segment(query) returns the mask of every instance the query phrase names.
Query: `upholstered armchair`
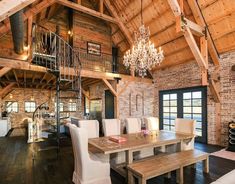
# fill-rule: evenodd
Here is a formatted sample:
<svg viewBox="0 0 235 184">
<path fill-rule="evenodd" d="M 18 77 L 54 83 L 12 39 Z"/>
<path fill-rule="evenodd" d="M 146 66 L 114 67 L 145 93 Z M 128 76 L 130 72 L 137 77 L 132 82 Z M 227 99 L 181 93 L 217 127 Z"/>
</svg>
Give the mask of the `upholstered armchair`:
<svg viewBox="0 0 235 184">
<path fill-rule="evenodd" d="M 74 163 L 73 182 L 76 184 L 111 184 L 110 173 L 110 167 L 109 163 L 106 163 L 98 161 L 92 160 L 89 155 L 88 150 L 88 141 L 87 130 L 83 128 L 79 128 L 73 125 L 67 125 L 69 126 L 71 135 L 73 148 L 74 155 L 74 159 L 75 165 Z"/>
<path fill-rule="evenodd" d="M 119 119 L 103 119 L 102 123 L 103 125 L 104 136 L 108 136 L 119 135 L 121 134 L 121 124 Z M 110 156 L 110 160 L 111 164 L 117 165 L 118 164 L 125 163 L 126 159 L 125 156 L 125 152 L 118 152 L 120 153 L 111 154 Z"/>
</svg>

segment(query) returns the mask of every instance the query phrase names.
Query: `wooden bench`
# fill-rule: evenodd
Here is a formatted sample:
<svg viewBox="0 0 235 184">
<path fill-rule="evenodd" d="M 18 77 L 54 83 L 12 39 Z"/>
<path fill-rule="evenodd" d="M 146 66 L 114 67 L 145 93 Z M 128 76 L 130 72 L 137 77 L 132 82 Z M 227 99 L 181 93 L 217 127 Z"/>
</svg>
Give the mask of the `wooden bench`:
<svg viewBox="0 0 235 184">
<path fill-rule="evenodd" d="M 131 164 L 127 166 L 128 172 L 129 172 L 138 179 L 138 183 L 141 184 L 146 184 L 147 180 L 170 172 L 176 170 L 177 172 L 177 182 L 181 184 L 183 184 L 183 168 L 190 165 L 194 164 L 200 161 L 203 161 L 204 168 L 204 172 L 208 173 L 209 171 L 209 154 L 198 150 L 190 150 L 188 151 L 184 151 L 166 155 L 158 157 L 159 156 L 145 160 L 136 162 Z"/>
</svg>

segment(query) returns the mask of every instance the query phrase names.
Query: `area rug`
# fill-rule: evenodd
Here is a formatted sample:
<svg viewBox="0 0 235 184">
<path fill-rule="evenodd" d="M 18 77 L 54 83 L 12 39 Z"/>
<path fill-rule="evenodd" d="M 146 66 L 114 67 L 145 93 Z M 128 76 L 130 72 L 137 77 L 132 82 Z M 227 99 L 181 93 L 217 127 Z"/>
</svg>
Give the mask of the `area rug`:
<svg viewBox="0 0 235 184">
<path fill-rule="evenodd" d="M 231 160 L 234 160 L 235 162 L 235 152 L 227 151 L 224 149 L 221 150 L 210 154 L 211 155 L 223 158 Z"/>
</svg>

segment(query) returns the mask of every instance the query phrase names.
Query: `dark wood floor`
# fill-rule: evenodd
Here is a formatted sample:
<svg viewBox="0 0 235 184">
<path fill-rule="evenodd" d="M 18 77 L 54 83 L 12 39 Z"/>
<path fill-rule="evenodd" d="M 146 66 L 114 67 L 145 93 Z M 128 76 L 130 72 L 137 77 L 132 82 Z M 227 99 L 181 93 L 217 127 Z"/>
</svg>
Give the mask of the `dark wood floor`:
<svg viewBox="0 0 235 184">
<path fill-rule="evenodd" d="M 61 149 L 57 160 L 56 152 L 51 150 L 38 154 L 33 162 L 32 155 L 32 145 L 26 143 L 26 138 L 23 136 L 16 137 L 0 138 L 0 184 L 72 184 L 71 180 L 73 171 L 73 155 L 71 145 L 69 140 L 63 141 Z M 235 168 L 235 162 L 233 161 L 220 158 L 212 156 L 210 156 L 210 174 L 202 174 L 202 165 L 197 163 L 197 169 L 195 170 L 189 168 L 185 169 L 185 184 L 208 184 L 215 180 L 221 176 Z M 148 184 L 152 184 L 156 183 L 163 184 L 171 184 L 175 183 L 175 175 L 173 172 L 173 176 L 170 180 L 163 177 L 159 177 L 148 181 Z M 213 152 L 221 149 L 221 147 L 205 145 L 201 144 L 196 144 L 196 148 L 208 152 Z M 112 184 L 121 184 L 125 183 L 125 179 L 113 171 L 111 172 Z"/>
</svg>

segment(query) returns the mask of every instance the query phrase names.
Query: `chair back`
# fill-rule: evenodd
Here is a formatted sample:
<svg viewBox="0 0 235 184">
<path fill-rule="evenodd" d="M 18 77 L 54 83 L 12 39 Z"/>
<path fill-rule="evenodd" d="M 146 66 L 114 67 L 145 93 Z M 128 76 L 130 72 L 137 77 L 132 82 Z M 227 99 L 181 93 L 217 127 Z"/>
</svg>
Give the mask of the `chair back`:
<svg viewBox="0 0 235 184">
<path fill-rule="evenodd" d="M 71 117 L 70 120 L 71 120 L 71 124 L 73 124 L 77 126 L 78 128 L 78 119 L 73 117 Z"/>
<path fill-rule="evenodd" d="M 146 126 L 146 129 L 150 131 L 158 131 L 159 129 L 159 118 L 157 117 L 147 117 L 143 118 L 143 119 Z"/>
<path fill-rule="evenodd" d="M 118 119 L 103 119 L 102 122 L 103 126 L 104 136 L 120 135 L 121 130 L 120 127 L 120 120 Z"/>
<path fill-rule="evenodd" d="M 78 126 L 81 128 L 82 128 L 86 129 L 88 134 L 88 138 L 95 138 L 99 137 L 99 122 L 96 120 L 79 120 Z"/>
<path fill-rule="evenodd" d="M 75 126 L 71 125 L 70 128 L 72 141 L 74 154 L 75 167 L 75 171 L 78 176 L 79 174 L 79 178 L 85 178 L 90 174 L 89 171 L 86 166 L 89 161 L 90 161 L 89 157 L 88 148 L 88 143 L 87 130 L 82 128 L 79 128 Z"/>
<path fill-rule="evenodd" d="M 141 132 L 141 122 L 139 118 L 126 118 L 125 121 L 126 125 L 126 129 L 127 133 L 136 133 Z"/>
<path fill-rule="evenodd" d="M 188 119 L 176 118 L 175 123 L 175 131 L 181 133 L 195 134 L 196 128 L 196 120 Z"/>
</svg>

